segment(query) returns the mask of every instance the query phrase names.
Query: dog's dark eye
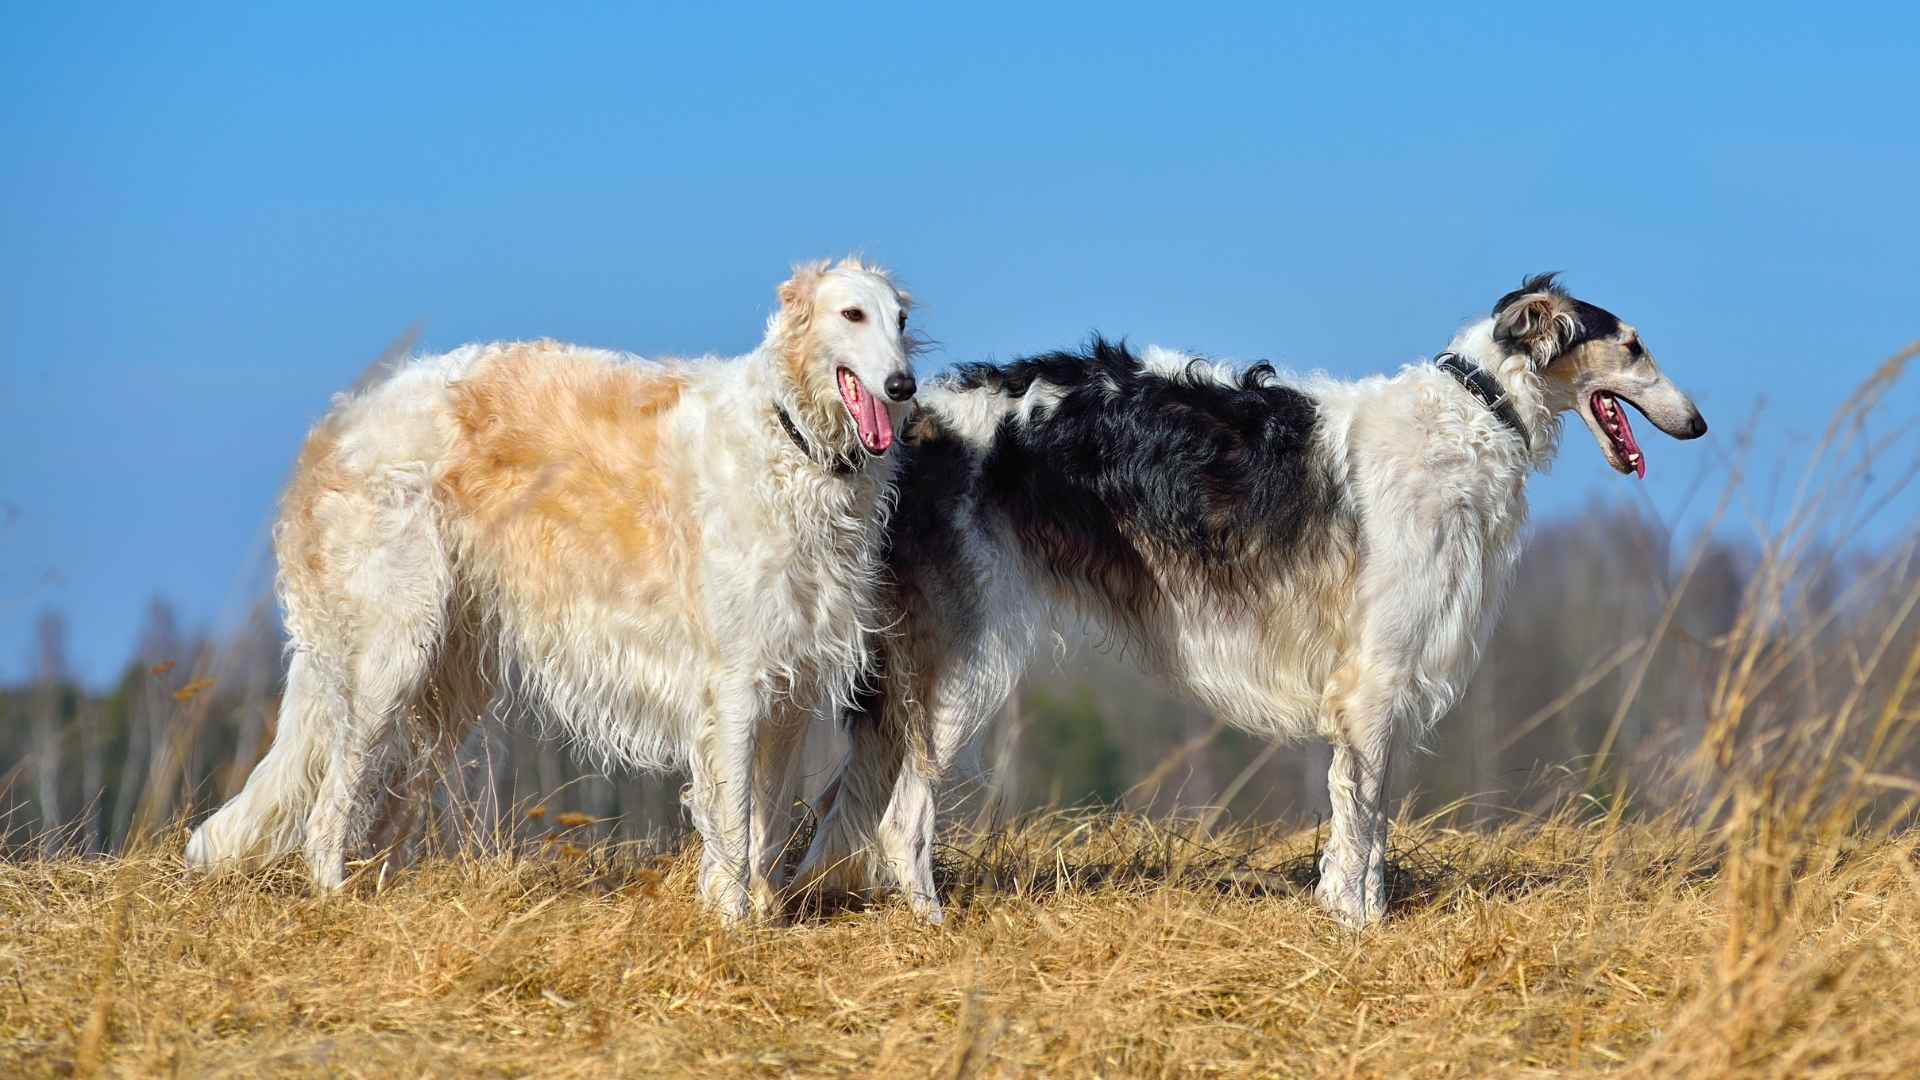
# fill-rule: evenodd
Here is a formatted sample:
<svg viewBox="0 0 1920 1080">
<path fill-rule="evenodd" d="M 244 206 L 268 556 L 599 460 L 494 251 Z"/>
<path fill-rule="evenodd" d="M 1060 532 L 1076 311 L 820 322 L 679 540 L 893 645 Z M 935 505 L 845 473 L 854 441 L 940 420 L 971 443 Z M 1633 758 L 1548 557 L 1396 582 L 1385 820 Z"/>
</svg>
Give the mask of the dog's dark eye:
<svg viewBox="0 0 1920 1080">
<path fill-rule="evenodd" d="M 1628 341 L 1626 345 L 1629 355 L 1635 358 L 1642 358 L 1645 354 L 1644 348 L 1637 337 Z"/>
<path fill-rule="evenodd" d="M 899 314 L 897 321 L 899 330 L 904 332 L 908 319 L 907 315 L 904 311 Z"/>
<path fill-rule="evenodd" d="M 858 323 L 864 321 L 865 317 L 865 313 L 859 308 L 850 307 L 841 311 L 842 316 L 850 322 Z"/>
</svg>

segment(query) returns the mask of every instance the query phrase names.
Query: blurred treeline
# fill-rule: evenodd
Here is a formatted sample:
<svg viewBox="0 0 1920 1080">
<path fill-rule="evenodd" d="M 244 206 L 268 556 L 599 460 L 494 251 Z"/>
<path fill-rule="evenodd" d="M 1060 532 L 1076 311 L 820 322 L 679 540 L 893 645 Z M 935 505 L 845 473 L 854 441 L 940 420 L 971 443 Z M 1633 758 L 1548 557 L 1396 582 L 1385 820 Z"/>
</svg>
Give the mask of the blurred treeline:
<svg viewBox="0 0 1920 1080">
<path fill-rule="evenodd" d="M 1436 733 L 1429 752 L 1399 766 L 1397 787 L 1422 811 L 1457 804 L 1469 819 L 1488 819 L 1585 795 L 1604 805 L 1625 796 L 1631 810 L 1668 806 L 1678 795 L 1676 766 L 1699 744 L 1720 660 L 1717 643 L 1753 611 L 1750 599 L 1774 557 L 1756 547 L 1711 538 L 1677 549 L 1668 531 L 1633 508 L 1615 505 L 1536 526 L 1504 613 L 1471 688 Z M 140 823 L 203 813 L 235 790 L 270 742 L 283 668 L 280 630 L 271 602 L 262 600 L 234 637 L 215 642 L 185 631 L 165 601 L 155 600 L 136 649 L 115 686 L 89 692 L 68 676 L 66 629 L 57 612 L 40 616 L 34 682 L 0 692 L 0 841 L 8 851 L 116 850 Z M 1221 806 L 1237 818 L 1307 821 L 1324 812 L 1327 749 L 1312 742 L 1275 747 L 1218 725 L 1200 707 L 1135 669 L 1122 644 L 1068 631 L 1060 655 L 1037 658 L 1014 705 L 977 740 L 949 793 L 971 819 L 1038 807 L 1100 801 L 1156 811 Z M 522 723 L 492 719 L 477 729 L 440 793 L 442 829 L 480 837 L 538 807 L 586 815 L 617 837 L 652 837 L 681 830 L 680 775 L 594 775 L 557 742 L 540 739 Z M 1826 620 L 1904 627 L 1906 649 L 1919 629 L 1890 608 L 1912 593 L 1916 573 L 1910 544 L 1898 552 L 1799 552 L 1788 622 Z M 1791 695 L 1845 691 L 1860 659 L 1836 653 L 1805 659 Z M 806 789 L 815 792 L 832 768 L 838 748 L 824 742 L 808 748 Z M 1786 723 L 1797 705 L 1774 702 Z"/>
</svg>

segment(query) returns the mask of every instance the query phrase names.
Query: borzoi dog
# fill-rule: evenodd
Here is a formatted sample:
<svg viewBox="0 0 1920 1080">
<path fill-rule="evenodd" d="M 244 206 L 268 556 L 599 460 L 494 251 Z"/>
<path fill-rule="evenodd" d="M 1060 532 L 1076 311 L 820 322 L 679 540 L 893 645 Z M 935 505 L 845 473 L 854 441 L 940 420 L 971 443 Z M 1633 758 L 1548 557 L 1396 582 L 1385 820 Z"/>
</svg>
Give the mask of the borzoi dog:
<svg viewBox="0 0 1920 1080">
<path fill-rule="evenodd" d="M 1456 701 L 1471 675 L 1519 555 L 1528 474 L 1546 468 L 1558 450 L 1560 413 L 1576 411 L 1615 470 L 1643 476 L 1646 464 L 1620 402 L 1627 401 L 1674 438 L 1698 438 L 1707 428 L 1694 404 L 1659 371 L 1633 326 L 1566 293 L 1545 274 L 1500 299 L 1491 316 L 1463 329 L 1436 362 L 1354 382 L 1282 375 L 1265 363 L 1243 371 L 1157 348 L 1139 354 L 1097 338 L 1085 353 L 1054 353 L 1001 366 L 963 365 L 926 391 L 905 430 L 900 503 L 889 527 L 889 559 L 902 623 L 880 651 L 878 684 L 851 715 L 849 764 L 822 798 L 822 820 L 797 882 L 831 891 L 899 887 L 923 916 L 940 918 L 929 865 L 935 813 L 931 782 L 1008 695 L 1053 611 L 1089 617 L 1139 646 L 1145 659 L 1230 723 L 1268 737 L 1330 739 L 1332 816 L 1316 897 L 1345 923 L 1361 926 L 1383 914 L 1389 763 L 1398 736 L 1421 740 Z"/>
<path fill-rule="evenodd" d="M 847 703 L 884 607 L 876 593 L 882 532 L 893 494 L 892 447 L 916 391 L 905 294 L 882 272 L 851 260 L 803 267 L 778 289 L 779 305 L 758 348 L 740 359 L 656 362 L 548 342 L 468 347 L 408 364 L 369 392 L 340 401 L 306 440 L 274 534 L 292 659 L 275 742 L 242 791 L 192 835 L 186 857 L 203 869 L 303 850 L 317 885 L 340 887 L 350 859 L 410 831 L 414 807 L 473 721 L 493 704 L 523 703 L 603 762 L 645 767 L 690 764 L 689 811 L 706 844 L 699 878 L 702 899 L 728 921 L 774 909 L 773 871 L 790 826 L 792 767 L 806 716 Z"/>
</svg>

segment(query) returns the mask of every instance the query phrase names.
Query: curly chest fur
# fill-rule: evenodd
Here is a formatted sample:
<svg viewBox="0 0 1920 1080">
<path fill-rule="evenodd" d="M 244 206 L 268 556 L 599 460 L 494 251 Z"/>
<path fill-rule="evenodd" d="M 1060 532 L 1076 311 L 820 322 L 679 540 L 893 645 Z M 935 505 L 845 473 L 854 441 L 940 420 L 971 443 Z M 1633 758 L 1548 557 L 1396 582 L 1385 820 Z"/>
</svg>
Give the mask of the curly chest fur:
<svg viewBox="0 0 1920 1080">
<path fill-rule="evenodd" d="M 837 695 L 849 687 L 864 657 L 868 636 L 889 621 L 880 594 L 880 546 L 891 501 L 889 485 L 875 476 L 832 477 L 800 470 L 777 470 L 753 486 L 751 496 L 729 498 L 726 510 L 709 518 L 709 527 L 757 537 L 751 545 L 709 546 L 706 564 L 716 644 L 738 664 L 750 665 L 756 678 L 798 689 L 828 681 L 839 685 L 820 687 Z M 754 528 L 741 529 L 739 517 L 751 518 Z"/>
</svg>

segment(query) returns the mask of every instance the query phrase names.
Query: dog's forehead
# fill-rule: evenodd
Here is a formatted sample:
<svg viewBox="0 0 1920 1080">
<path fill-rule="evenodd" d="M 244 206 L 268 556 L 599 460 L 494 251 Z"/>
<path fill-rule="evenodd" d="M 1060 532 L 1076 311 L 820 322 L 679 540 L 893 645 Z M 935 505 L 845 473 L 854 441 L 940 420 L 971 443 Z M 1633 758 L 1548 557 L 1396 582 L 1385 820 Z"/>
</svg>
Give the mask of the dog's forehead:
<svg viewBox="0 0 1920 1080">
<path fill-rule="evenodd" d="M 824 305 L 852 302 L 899 307 L 899 297 L 892 285 L 882 276 L 865 270 L 835 269 L 824 274 L 815 294 Z"/>
</svg>

